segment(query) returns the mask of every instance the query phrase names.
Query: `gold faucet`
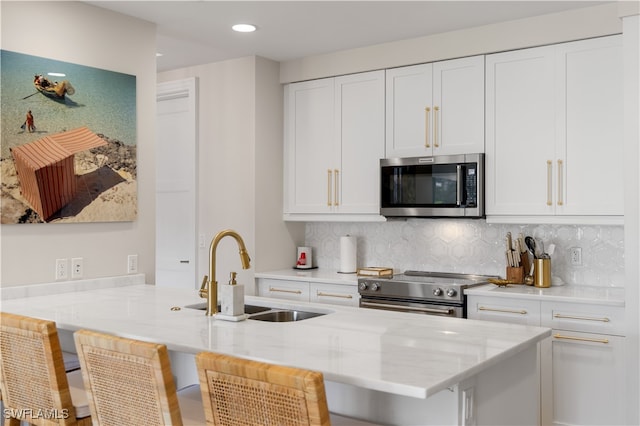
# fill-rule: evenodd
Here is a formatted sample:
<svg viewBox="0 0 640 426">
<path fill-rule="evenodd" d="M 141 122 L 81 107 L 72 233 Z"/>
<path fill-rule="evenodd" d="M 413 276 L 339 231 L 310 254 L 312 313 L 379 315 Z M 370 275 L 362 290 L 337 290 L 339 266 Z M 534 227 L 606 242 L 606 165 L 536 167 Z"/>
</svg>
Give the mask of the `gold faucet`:
<svg viewBox="0 0 640 426">
<path fill-rule="evenodd" d="M 214 316 L 217 312 L 217 282 L 215 278 L 216 268 L 215 269 L 216 259 L 216 249 L 218 244 L 221 239 L 227 236 L 233 237 L 236 241 L 239 248 L 239 252 L 243 269 L 248 269 L 250 266 L 250 258 L 246 249 L 243 239 L 237 232 L 228 229 L 220 232 L 213 238 L 210 247 L 210 259 L 209 276 L 205 275 L 199 292 L 200 298 L 207 298 L 207 305 L 206 316 Z"/>
</svg>

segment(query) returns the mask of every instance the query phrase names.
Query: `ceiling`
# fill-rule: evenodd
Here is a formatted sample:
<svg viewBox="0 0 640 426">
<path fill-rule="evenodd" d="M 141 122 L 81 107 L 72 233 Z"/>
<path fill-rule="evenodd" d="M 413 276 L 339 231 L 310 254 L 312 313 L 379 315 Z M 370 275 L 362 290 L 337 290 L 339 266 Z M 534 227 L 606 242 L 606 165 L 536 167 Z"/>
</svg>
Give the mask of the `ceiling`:
<svg viewBox="0 0 640 426">
<path fill-rule="evenodd" d="M 90 1 L 86 3 L 128 15 L 157 24 L 157 51 L 163 55 L 157 59 L 157 71 L 162 71 L 253 55 L 281 61 L 455 30 L 601 4 L 608 1 L 358 1 L 206 1 Z M 236 23 L 251 23 L 259 27 L 255 33 L 234 33 L 230 27 Z"/>
</svg>

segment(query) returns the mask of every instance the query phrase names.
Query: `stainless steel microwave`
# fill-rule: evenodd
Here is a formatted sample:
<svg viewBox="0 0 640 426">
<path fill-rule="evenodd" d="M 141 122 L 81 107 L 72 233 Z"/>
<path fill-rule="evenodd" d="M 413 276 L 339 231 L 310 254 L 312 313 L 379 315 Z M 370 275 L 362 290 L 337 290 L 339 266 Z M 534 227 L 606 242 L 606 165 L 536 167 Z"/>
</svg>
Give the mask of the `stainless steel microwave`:
<svg viewBox="0 0 640 426">
<path fill-rule="evenodd" d="M 459 155 L 380 159 L 381 215 L 389 217 L 447 217 L 480 218 L 484 217 L 484 153 Z"/>
</svg>

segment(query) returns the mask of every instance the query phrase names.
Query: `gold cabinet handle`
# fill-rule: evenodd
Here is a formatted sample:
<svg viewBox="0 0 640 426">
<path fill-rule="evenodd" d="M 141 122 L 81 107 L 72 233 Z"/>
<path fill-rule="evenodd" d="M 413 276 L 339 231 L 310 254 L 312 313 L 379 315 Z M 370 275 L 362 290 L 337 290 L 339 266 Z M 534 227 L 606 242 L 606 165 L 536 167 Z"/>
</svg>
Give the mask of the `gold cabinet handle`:
<svg viewBox="0 0 640 426">
<path fill-rule="evenodd" d="M 436 148 L 439 147 L 438 136 L 438 114 L 439 110 L 440 110 L 438 106 L 435 106 L 434 109 L 433 138 L 434 147 Z"/>
<path fill-rule="evenodd" d="M 528 314 L 526 310 L 516 310 L 506 309 L 490 308 L 482 306 L 479 306 L 477 310 L 484 311 L 498 312 L 505 313 L 512 313 L 517 314 L 524 315 Z"/>
<path fill-rule="evenodd" d="M 552 164 L 551 160 L 547 160 L 547 204 L 548 206 L 552 206 Z"/>
<path fill-rule="evenodd" d="M 330 297 L 339 298 L 352 299 L 353 297 L 352 295 L 348 294 L 346 295 L 342 294 L 338 294 L 321 292 L 317 292 L 317 296 L 322 297 Z"/>
<path fill-rule="evenodd" d="M 331 198 L 331 188 L 332 176 L 332 172 L 329 168 L 328 170 L 328 174 L 327 179 L 328 179 L 327 184 L 327 192 L 328 196 L 327 201 L 327 206 L 331 207 L 330 206 L 332 205 Z"/>
<path fill-rule="evenodd" d="M 425 107 L 425 146 L 426 148 L 430 148 L 429 137 L 429 131 L 430 111 L 430 107 Z"/>
<path fill-rule="evenodd" d="M 558 169 L 558 189 L 557 187 L 558 194 L 558 198 L 557 205 L 562 207 L 563 203 L 563 178 L 562 173 L 563 167 L 563 163 L 562 159 L 557 161 Z"/>
<path fill-rule="evenodd" d="M 601 339 L 589 338 L 581 337 L 569 336 L 558 334 L 554 334 L 553 338 L 565 340 L 580 341 L 597 343 L 608 344 L 610 340 L 606 339 Z"/>
<path fill-rule="evenodd" d="M 280 288 L 269 287 L 269 292 L 278 292 L 287 293 L 298 294 L 302 294 L 302 291 L 300 290 L 278 289 Z"/>
<path fill-rule="evenodd" d="M 574 316 L 558 314 L 553 314 L 554 318 L 561 319 L 572 319 L 590 321 L 606 322 L 610 322 L 610 319 L 606 317 L 599 318 L 595 317 Z"/>
<path fill-rule="evenodd" d="M 334 181 L 334 206 L 338 206 L 339 204 L 339 171 L 338 169 L 334 169 L 334 176 L 335 174 Z"/>
</svg>

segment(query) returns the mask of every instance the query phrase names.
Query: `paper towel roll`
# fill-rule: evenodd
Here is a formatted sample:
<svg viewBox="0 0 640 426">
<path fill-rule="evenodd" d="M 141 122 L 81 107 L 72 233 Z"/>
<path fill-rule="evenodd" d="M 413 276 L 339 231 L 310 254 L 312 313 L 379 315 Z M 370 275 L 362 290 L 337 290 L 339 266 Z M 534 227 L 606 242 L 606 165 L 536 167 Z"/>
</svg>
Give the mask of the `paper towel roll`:
<svg viewBox="0 0 640 426">
<path fill-rule="evenodd" d="M 347 235 L 347 236 L 340 237 L 340 266 L 339 273 L 355 273 L 357 268 L 356 264 L 357 254 L 357 241 L 356 237 Z"/>
</svg>

